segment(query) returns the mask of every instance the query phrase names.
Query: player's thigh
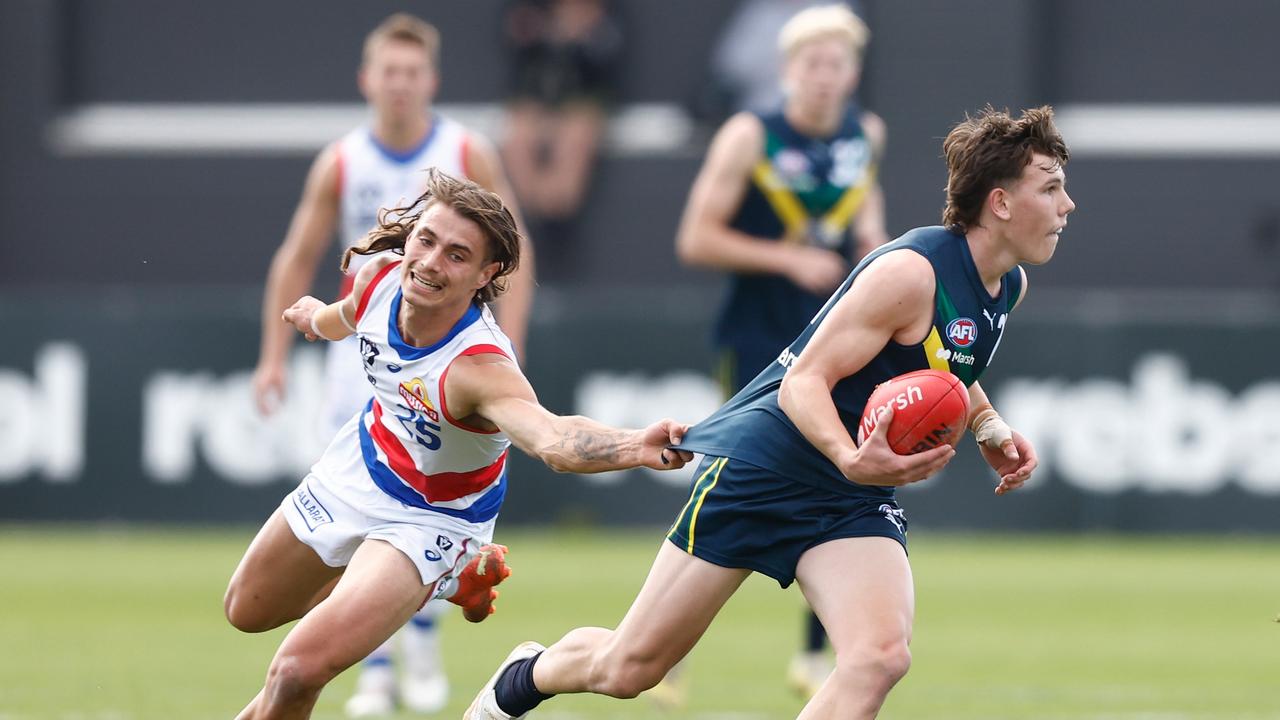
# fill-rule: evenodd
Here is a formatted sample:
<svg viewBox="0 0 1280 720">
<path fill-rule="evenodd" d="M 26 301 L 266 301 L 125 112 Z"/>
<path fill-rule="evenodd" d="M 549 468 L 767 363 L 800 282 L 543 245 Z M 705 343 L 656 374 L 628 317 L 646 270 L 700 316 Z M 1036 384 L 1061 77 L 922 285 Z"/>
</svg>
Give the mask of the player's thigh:
<svg viewBox="0 0 1280 720">
<path fill-rule="evenodd" d="M 281 645 L 278 656 L 306 658 L 335 674 L 363 659 L 410 619 L 425 600 L 428 590 L 423 584 L 417 567 L 405 554 L 388 543 L 380 540 L 366 540 L 356 551 L 343 575 L 329 596 L 303 617 Z"/>
<path fill-rule="evenodd" d="M 227 610 L 229 615 L 234 613 L 247 625 L 286 621 L 300 616 L 316 602 L 317 595 L 342 573 L 342 568 L 326 565 L 314 550 L 299 540 L 282 515 L 282 510 L 277 508 L 263 526 L 250 545 L 231 578 L 227 592 Z"/>
<path fill-rule="evenodd" d="M 647 659 L 660 659 L 672 665 L 689 652 L 727 601 L 751 572 L 745 569 L 721 567 L 683 551 L 670 542 L 664 541 L 642 588 L 615 632 L 614 640 L 629 656 Z"/>
<path fill-rule="evenodd" d="M 797 566 L 797 577 L 807 601 L 820 618 L 838 653 L 859 643 L 879 648 L 897 642 L 909 642 L 914 614 L 914 595 L 912 574 L 905 550 L 898 541 L 889 537 L 871 536 L 843 538 L 826 542 L 811 548 L 802 555 Z"/>
</svg>

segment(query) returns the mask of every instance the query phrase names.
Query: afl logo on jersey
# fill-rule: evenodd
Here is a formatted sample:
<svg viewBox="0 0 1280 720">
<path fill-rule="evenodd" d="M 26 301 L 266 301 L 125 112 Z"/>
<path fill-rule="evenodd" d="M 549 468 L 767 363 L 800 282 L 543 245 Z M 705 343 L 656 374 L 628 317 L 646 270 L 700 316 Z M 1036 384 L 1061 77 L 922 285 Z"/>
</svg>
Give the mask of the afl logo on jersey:
<svg viewBox="0 0 1280 720">
<path fill-rule="evenodd" d="M 953 320 L 949 323 L 946 329 L 946 334 L 948 338 L 955 346 L 963 348 L 968 347 L 976 341 L 977 331 L 977 325 L 972 319 L 961 317 Z"/>
</svg>

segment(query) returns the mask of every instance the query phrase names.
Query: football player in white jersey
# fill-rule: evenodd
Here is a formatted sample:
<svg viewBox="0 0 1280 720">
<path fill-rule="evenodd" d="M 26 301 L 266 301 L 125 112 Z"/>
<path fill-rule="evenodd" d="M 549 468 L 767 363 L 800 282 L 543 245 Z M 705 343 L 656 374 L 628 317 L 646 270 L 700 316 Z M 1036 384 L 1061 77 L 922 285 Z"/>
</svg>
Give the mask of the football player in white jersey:
<svg viewBox="0 0 1280 720">
<path fill-rule="evenodd" d="M 433 26 L 417 18 L 400 12 L 386 19 L 366 37 L 357 83 L 371 110 L 369 122 L 325 148 L 314 161 L 285 239 L 273 257 L 264 293 L 260 355 L 252 380 L 257 404 L 264 414 L 272 412 L 283 399 L 291 332 L 277 320 L 291 301 L 311 290 L 318 268 L 336 233 L 344 249 L 358 243 L 377 222 L 378 209 L 405 205 L 421 194 L 428 166 L 468 178 L 499 194 L 511 205 L 513 198 L 496 152 L 485 138 L 432 111 L 431 103 L 438 86 L 439 34 Z M 401 681 L 397 682 L 390 643 L 371 655 L 347 708 L 349 716 L 360 717 L 390 713 L 398 703 L 418 712 L 436 712 L 447 703 L 448 684 L 441 665 L 435 620 L 442 603 L 430 603 L 398 637 L 404 666 Z M 326 440 L 369 400 L 369 387 L 356 361 L 358 345 L 353 338 L 328 346 L 322 409 L 317 430 Z M 521 272 L 517 273 L 498 312 L 517 352 L 522 352 L 533 290 L 531 252 L 526 242 Z M 344 278 L 343 293 L 348 292 L 356 267 Z"/>
<path fill-rule="evenodd" d="M 373 255 L 357 274 L 352 293 L 332 305 L 304 296 L 283 313 L 283 319 L 311 340 L 359 336 L 361 355 L 356 359 L 373 385 L 373 398 L 341 430 L 297 490 L 286 497 L 255 538 L 230 581 L 224 604 L 229 622 L 245 632 L 261 632 L 300 618 L 273 657 L 264 688 L 239 715 L 240 719 L 308 718 L 323 686 L 383 643 L 429 599 L 441 597 L 462 606 L 468 619 L 478 622 L 492 612 L 493 586 L 507 576 L 502 547 L 489 544 L 506 484 L 505 461 L 511 444 L 562 472 L 595 472 L 643 466 L 674 470 L 692 457 L 667 447 L 679 443 L 687 427 L 666 419 L 641 430 L 619 430 L 582 417 L 558 417 L 542 407 L 510 352 L 511 344 L 485 309 L 519 263 L 521 242 L 514 219 L 495 193 L 431 170 L 426 193 L 413 206 L 388 214 L 362 245 L 344 256 Z"/>
</svg>

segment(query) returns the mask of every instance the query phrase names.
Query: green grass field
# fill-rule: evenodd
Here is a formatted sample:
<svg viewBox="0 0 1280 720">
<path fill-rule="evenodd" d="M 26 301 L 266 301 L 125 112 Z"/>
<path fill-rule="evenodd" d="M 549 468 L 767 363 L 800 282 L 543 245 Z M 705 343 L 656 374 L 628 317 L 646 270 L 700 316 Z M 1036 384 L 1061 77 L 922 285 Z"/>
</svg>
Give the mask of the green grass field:
<svg viewBox="0 0 1280 720">
<path fill-rule="evenodd" d="M 942 536 L 916 532 L 912 548 L 918 599 L 913 669 L 885 706 L 883 718 L 1181 720 L 1280 718 L 1280 540 L 1191 538 Z M 221 618 L 221 593 L 253 530 L 200 531 L 0 527 L 0 720 L 114 720 L 230 718 L 256 692 L 282 630 L 257 637 L 237 633 Z M 498 614 L 478 627 L 453 617 L 444 627 L 447 663 L 456 696 L 444 717 L 456 718 L 510 646 L 526 638 L 548 643 L 576 625 L 616 623 L 643 579 L 661 533 L 520 532 L 498 534 L 511 548 L 515 575 L 505 587 Z M 537 713 L 544 718 L 684 718 L 738 720 L 793 717 L 801 704 L 782 687 L 783 667 L 799 640 L 802 606 L 798 593 L 754 576 L 731 602 L 690 659 L 691 693 L 685 710 L 662 714 L 642 698 L 630 702 L 583 696 L 556 698 Z M 315 717 L 337 718 L 355 677 L 348 671 L 324 693 Z"/>
</svg>

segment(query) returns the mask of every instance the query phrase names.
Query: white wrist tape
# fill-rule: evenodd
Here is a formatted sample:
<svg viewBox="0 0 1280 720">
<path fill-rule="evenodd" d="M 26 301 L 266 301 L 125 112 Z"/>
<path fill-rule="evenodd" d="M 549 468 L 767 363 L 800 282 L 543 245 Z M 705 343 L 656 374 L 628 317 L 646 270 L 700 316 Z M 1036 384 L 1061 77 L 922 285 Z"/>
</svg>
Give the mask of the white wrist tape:
<svg viewBox="0 0 1280 720">
<path fill-rule="evenodd" d="M 312 314 L 310 323 L 311 333 L 317 337 L 329 341 L 333 341 L 333 339 L 326 336 L 320 331 L 317 325 L 317 321 L 318 311 Z"/>
<path fill-rule="evenodd" d="M 348 320 L 343 310 L 344 304 L 340 304 L 338 308 L 338 315 L 344 326 L 353 334 L 357 332 L 356 328 L 349 319 Z"/>
<path fill-rule="evenodd" d="M 994 449 L 998 449 L 1007 442 L 1012 440 L 1012 431 L 1009 425 L 1003 421 L 999 415 L 993 408 L 987 407 L 979 412 L 974 418 L 971 424 L 976 441 Z"/>
</svg>

